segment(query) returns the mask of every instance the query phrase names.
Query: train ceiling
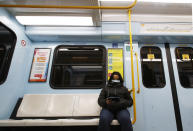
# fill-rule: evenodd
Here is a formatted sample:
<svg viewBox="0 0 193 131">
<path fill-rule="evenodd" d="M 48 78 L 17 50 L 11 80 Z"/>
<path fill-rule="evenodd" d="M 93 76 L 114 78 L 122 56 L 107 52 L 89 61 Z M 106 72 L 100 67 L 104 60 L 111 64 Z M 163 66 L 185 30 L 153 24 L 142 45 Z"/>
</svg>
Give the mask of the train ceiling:
<svg viewBox="0 0 193 131">
<path fill-rule="evenodd" d="M 30 8 L 8 8 L 6 9 L 14 15 L 14 16 L 19 15 L 46 15 L 51 16 L 49 15 L 60 16 L 91 16 L 93 19 L 95 27 L 96 26 L 100 26 L 100 21 L 127 21 L 127 11 L 125 10 L 107 10 L 87 9 L 83 10 L 79 9 L 50 9 L 34 8 L 36 9 Z M 159 15 L 178 16 L 191 16 L 192 14 L 192 4 L 188 3 L 172 3 L 142 2 L 142 0 L 138 0 L 138 1 L 137 5 L 133 8 L 133 14 L 136 15 Z M 131 2 L 126 1 L 122 1 L 120 0 L 119 2 L 115 1 L 108 1 L 88 0 L 0 0 L 0 4 L 22 5 L 43 5 L 74 6 L 127 6 L 133 2 L 135 0 L 129 1 Z"/>
</svg>

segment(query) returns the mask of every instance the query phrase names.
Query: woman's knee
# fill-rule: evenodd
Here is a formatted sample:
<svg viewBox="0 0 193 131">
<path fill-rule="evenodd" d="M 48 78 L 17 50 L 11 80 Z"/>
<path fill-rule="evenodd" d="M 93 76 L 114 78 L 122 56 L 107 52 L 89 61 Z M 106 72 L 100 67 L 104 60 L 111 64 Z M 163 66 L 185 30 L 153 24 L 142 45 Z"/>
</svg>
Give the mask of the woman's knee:
<svg viewBox="0 0 193 131">
<path fill-rule="evenodd" d="M 103 110 L 100 115 L 100 122 L 106 123 L 110 123 L 111 122 L 113 118 L 113 114 L 111 113 L 107 110 Z"/>
<path fill-rule="evenodd" d="M 104 116 L 100 116 L 100 122 L 108 124 L 112 121 L 111 117 L 107 116 L 108 115 L 102 115 Z"/>
<path fill-rule="evenodd" d="M 128 111 L 123 111 L 119 113 L 117 117 L 118 119 L 118 121 L 122 122 L 126 122 L 130 123 L 131 122 L 130 115 Z"/>
</svg>

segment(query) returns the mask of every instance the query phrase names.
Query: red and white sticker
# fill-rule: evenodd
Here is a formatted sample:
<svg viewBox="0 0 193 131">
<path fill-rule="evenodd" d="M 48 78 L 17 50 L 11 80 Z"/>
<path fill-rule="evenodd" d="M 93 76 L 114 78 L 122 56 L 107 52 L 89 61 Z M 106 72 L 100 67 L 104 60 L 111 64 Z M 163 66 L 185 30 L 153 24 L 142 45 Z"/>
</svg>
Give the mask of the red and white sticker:
<svg viewBox="0 0 193 131">
<path fill-rule="evenodd" d="M 24 40 L 22 40 L 21 43 L 22 46 L 26 46 L 26 41 Z"/>
</svg>

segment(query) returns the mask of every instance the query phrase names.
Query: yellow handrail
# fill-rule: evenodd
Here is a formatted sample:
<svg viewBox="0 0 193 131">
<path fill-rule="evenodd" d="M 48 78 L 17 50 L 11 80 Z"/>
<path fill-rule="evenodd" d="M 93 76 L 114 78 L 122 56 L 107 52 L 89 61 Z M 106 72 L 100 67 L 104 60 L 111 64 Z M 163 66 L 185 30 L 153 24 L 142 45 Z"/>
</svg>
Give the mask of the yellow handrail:
<svg viewBox="0 0 193 131">
<path fill-rule="evenodd" d="M 135 89 L 134 74 L 133 59 L 133 52 L 132 41 L 132 37 L 131 22 L 131 10 L 128 11 L 129 19 L 129 26 L 130 40 L 130 50 L 131 54 L 130 52 L 131 56 L 131 65 L 132 79 L 132 85 L 133 99 L 133 105 L 134 119 L 133 118 L 132 123 L 133 125 L 136 121 L 136 104 L 135 93 Z"/>
<path fill-rule="evenodd" d="M 140 93 L 140 85 L 139 76 L 139 72 L 138 59 L 138 55 L 139 54 L 135 53 L 137 66 L 137 71 L 138 83 L 138 88 L 137 93 Z"/>
<path fill-rule="evenodd" d="M 108 7 L 104 6 L 65 6 L 49 5 L 14 5 L 4 4 L 0 4 L 0 7 L 5 7 L 20 8 L 54 8 L 69 9 L 122 9 L 120 10 L 125 9 L 130 9 L 134 7 L 136 5 L 137 1 L 138 0 L 135 0 L 131 5 L 122 7 L 110 7 L 106 6 Z"/>
</svg>

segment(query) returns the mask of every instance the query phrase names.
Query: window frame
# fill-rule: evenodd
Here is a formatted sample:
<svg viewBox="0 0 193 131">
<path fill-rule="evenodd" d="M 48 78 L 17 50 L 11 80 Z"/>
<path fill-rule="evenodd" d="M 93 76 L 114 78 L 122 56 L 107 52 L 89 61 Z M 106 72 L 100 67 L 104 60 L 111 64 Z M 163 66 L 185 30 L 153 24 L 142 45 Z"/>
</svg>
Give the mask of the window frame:
<svg viewBox="0 0 193 131">
<path fill-rule="evenodd" d="M 61 90 L 66 89 L 100 89 L 105 87 L 106 85 L 107 76 L 106 78 L 107 72 L 106 74 L 107 70 L 107 55 L 106 57 L 107 53 L 107 50 L 105 46 L 101 45 L 59 45 L 55 47 L 53 55 L 51 70 L 49 83 L 51 88 L 54 89 L 63 89 Z M 57 55 L 57 52 L 60 47 L 64 47 L 68 48 L 73 47 L 81 47 L 79 48 L 84 47 L 82 48 L 86 47 L 97 48 L 102 48 L 103 52 L 103 57 L 101 67 L 102 65 L 103 73 L 103 77 L 102 81 L 104 81 L 102 85 L 98 86 L 65 86 L 67 87 L 61 86 L 56 86 L 52 83 L 53 79 L 52 81 L 53 77 L 54 67 Z M 89 66 L 89 64 L 84 64 L 87 66 Z"/>
<path fill-rule="evenodd" d="M 164 88 L 166 85 L 166 80 L 164 67 L 163 58 L 162 51 L 160 47 L 158 46 L 142 46 L 140 49 L 140 54 L 141 66 L 142 80 L 143 85 L 145 88 L 152 89 L 157 89 Z M 151 86 L 147 86 L 144 84 L 143 73 L 144 69 L 142 67 L 143 67 L 143 63 L 141 55 L 141 52 L 143 48 L 151 48 L 149 47 L 154 48 L 156 48 L 160 50 L 161 62 L 163 70 L 163 74 L 165 82 L 164 84 L 163 82 L 163 85 L 158 87 L 156 86 L 157 87 Z"/>
<path fill-rule="evenodd" d="M 5 50 L 6 50 L 4 58 L 2 67 L 1 68 L 2 72 L 0 72 L 3 76 L 0 76 L 0 85 L 4 83 L 7 79 L 9 72 L 10 67 L 11 65 L 12 59 L 14 52 L 16 44 L 17 38 L 16 33 L 4 24 L 1 22 L 0 21 L 0 25 L 9 31 L 9 32 L 13 37 L 13 41 L 10 43 L 13 43 L 9 45 L 11 46 L 9 51 L 8 49 L 7 51 L 6 43 L 1 45 L 5 46 Z"/>
<path fill-rule="evenodd" d="M 179 82 L 182 87 L 186 89 L 190 89 L 193 88 L 193 87 L 187 86 L 182 85 L 182 83 L 180 77 L 179 66 L 177 60 L 177 55 L 176 54 L 177 48 L 188 48 L 192 50 L 193 50 L 193 48 L 189 46 L 190 47 L 175 47 L 174 53 L 175 55 L 176 62 L 178 75 Z"/>
</svg>

